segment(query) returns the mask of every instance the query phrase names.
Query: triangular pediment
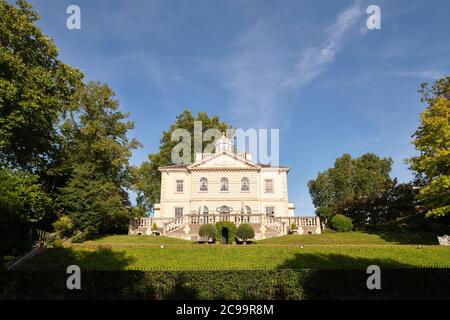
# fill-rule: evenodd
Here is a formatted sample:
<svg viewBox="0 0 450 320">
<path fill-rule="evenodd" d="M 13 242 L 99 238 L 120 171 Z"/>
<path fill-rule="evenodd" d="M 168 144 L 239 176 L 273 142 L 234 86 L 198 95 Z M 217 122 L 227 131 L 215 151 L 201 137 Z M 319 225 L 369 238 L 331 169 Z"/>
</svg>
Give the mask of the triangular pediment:
<svg viewBox="0 0 450 320">
<path fill-rule="evenodd" d="M 232 153 L 226 152 L 221 153 L 212 155 L 198 162 L 194 163 L 187 168 L 192 169 L 223 168 L 242 169 L 259 169 L 259 166 L 249 161 L 242 157 Z"/>
</svg>

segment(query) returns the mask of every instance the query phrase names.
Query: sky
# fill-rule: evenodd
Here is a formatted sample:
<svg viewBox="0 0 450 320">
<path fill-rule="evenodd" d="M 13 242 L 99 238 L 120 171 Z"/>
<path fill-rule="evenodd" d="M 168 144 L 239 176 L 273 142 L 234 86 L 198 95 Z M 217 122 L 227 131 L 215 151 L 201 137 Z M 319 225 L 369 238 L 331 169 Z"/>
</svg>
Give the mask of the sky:
<svg viewBox="0 0 450 320">
<path fill-rule="evenodd" d="M 196 113 L 203 111 L 219 117 L 236 128 L 257 128 L 280 129 L 280 164 L 291 166 L 288 181 L 289 199 L 296 204 L 296 215 L 312 215 L 314 211 L 306 183 L 334 164 L 335 159 L 346 152 L 356 157 L 369 151 L 394 160 L 392 175 L 402 182 L 408 181 L 413 177 L 403 160 L 415 154 L 411 136 L 419 125 L 419 117 L 425 106 L 420 102 L 419 85 L 450 74 L 450 2 L 446 0 L 347 1 L 311 0 L 306 1 L 218 0 L 177 1 L 173 0 L 92 0 L 88 1 L 44 0 L 31 0 L 32 5 L 39 11 L 41 19 L 38 23 L 44 33 L 53 38 L 60 51 L 60 60 L 84 71 L 86 80 L 98 80 L 111 86 L 116 93 L 122 109 L 135 123 L 135 128 L 130 134 L 142 143 L 143 147 L 135 151 L 131 160 L 136 166 L 146 160 L 149 153 L 157 152 L 161 135 L 175 120 L 176 116 L 187 108 Z M 66 26 L 68 5 L 79 5 L 81 12 L 81 30 L 69 30 Z M 369 5 L 378 5 L 381 10 L 381 29 L 368 30 L 366 22 L 371 13 L 365 12 Z"/>
</svg>

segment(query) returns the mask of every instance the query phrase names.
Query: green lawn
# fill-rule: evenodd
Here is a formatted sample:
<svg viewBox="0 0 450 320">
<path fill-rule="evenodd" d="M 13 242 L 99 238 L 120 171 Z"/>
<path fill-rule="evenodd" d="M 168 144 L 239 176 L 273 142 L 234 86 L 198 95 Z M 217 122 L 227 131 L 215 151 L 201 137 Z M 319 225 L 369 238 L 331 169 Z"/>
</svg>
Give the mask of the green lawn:
<svg viewBox="0 0 450 320">
<path fill-rule="evenodd" d="M 139 236 L 117 235 L 110 235 L 112 236 L 107 236 L 94 240 L 85 242 L 81 244 L 72 244 L 79 246 L 86 246 L 109 245 L 113 246 L 140 245 L 150 245 L 173 244 L 193 244 L 193 242 L 180 239 L 173 238 L 161 236 Z"/>
<path fill-rule="evenodd" d="M 429 245 L 438 244 L 437 238 L 433 234 L 424 232 L 417 232 L 413 233 L 409 232 L 375 232 L 371 233 L 363 232 L 350 232 L 346 233 L 330 232 L 326 232 L 319 235 L 290 235 L 266 239 L 257 241 L 258 244 L 298 245 L 300 244 L 311 245 L 384 245 L 416 244 Z"/>
<path fill-rule="evenodd" d="M 72 264 L 91 269 L 131 269 L 135 268 L 169 270 L 212 269 L 283 268 L 364 268 L 371 264 L 376 264 L 387 267 L 418 266 L 450 266 L 450 248 L 436 245 L 424 245 L 435 243 L 434 237 L 428 234 L 394 233 L 376 233 L 352 232 L 350 233 L 325 233 L 321 235 L 292 235 L 262 240 L 250 245 L 208 245 L 164 237 L 115 235 L 109 236 L 79 244 L 69 244 L 65 248 L 49 249 L 37 256 L 23 267 L 27 268 L 46 269 L 52 268 L 63 269 Z M 419 249 L 416 244 L 423 244 Z"/>
<path fill-rule="evenodd" d="M 291 246 L 268 246 L 206 245 L 194 245 L 188 246 L 175 244 L 162 247 L 158 246 L 140 246 L 125 248 L 114 248 L 100 247 L 96 249 L 75 247 L 70 248 L 50 249 L 36 257 L 27 264 L 25 268 L 64 269 L 69 265 L 75 264 L 88 269 L 130 269 L 137 268 L 166 270 L 217 269 L 274 268 L 365 268 L 372 263 L 387 267 L 418 266 L 450 266 L 450 248 L 438 246 L 425 246 L 420 249 L 414 246 L 355 246 L 349 247 L 327 246 L 307 246 L 303 248 Z"/>
</svg>

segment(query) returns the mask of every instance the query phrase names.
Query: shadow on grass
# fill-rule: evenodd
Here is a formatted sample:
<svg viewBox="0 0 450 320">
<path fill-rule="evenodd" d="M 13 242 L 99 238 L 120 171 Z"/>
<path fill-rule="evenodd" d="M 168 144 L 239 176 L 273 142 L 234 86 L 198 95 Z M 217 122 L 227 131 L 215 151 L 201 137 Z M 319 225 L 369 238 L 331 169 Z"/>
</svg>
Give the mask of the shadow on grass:
<svg viewBox="0 0 450 320">
<path fill-rule="evenodd" d="M 296 254 L 294 258 L 284 261 L 278 268 L 298 271 L 297 276 L 297 284 L 293 286 L 301 289 L 301 299 L 327 300 L 332 299 L 336 300 L 349 299 L 448 299 L 450 292 L 450 269 L 442 268 L 419 268 L 390 259 L 380 258 L 369 259 L 352 257 L 336 254 Z M 380 267 L 381 290 L 368 290 L 367 282 L 372 273 L 367 273 L 367 268 L 372 265 L 376 265 Z M 306 264 L 313 269 L 297 269 Z M 281 292 L 289 292 L 282 287 Z M 334 266 L 331 270 L 328 266 Z"/>
<path fill-rule="evenodd" d="M 105 248 L 95 250 L 75 250 L 66 248 L 56 249 L 38 257 L 31 263 L 19 270 L 0 272 L 0 299 L 166 299 L 175 300 L 198 299 L 368 299 L 447 299 L 450 295 L 450 269 L 416 268 L 391 259 L 369 258 L 358 258 L 337 254 L 313 253 L 299 253 L 283 262 L 274 270 L 222 270 L 166 271 L 118 270 L 123 269 L 134 261 L 123 252 Z M 66 267 L 74 263 L 81 267 L 81 290 L 68 290 L 66 284 L 67 278 Z M 369 265 L 378 265 L 381 269 L 381 290 L 369 290 L 366 285 L 369 275 L 365 272 Z"/>
<path fill-rule="evenodd" d="M 431 233 L 422 231 L 376 231 L 366 230 L 365 232 L 369 234 L 377 235 L 384 240 L 390 242 L 394 244 L 402 244 L 423 245 L 437 245 L 438 241 L 435 235 Z"/>
<path fill-rule="evenodd" d="M 107 247 L 99 247 L 94 250 L 84 250 L 68 248 L 60 248 L 48 249 L 24 265 L 21 269 L 42 270 L 66 270 L 67 266 L 72 265 L 77 265 L 86 270 L 123 270 L 133 262 L 135 261 L 135 258 L 126 256 L 126 251 L 115 251 Z"/>
</svg>

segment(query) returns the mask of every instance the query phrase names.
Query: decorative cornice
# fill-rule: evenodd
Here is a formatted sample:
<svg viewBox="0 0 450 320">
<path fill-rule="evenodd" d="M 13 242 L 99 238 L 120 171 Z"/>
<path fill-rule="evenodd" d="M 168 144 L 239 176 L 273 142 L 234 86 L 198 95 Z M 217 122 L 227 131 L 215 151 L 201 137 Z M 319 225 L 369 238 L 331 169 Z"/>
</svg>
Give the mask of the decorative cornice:
<svg viewBox="0 0 450 320">
<path fill-rule="evenodd" d="M 262 167 L 249 161 L 233 153 L 231 153 L 226 151 L 222 151 L 224 152 L 217 153 L 210 156 L 198 162 L 192 164 L 187 167 L 192 170 L 193 169 L 197 168 L 202 165 L 219 157 L 225 155 L 252 168 L 256 169 L 260 169 Z"/>
</svg>

